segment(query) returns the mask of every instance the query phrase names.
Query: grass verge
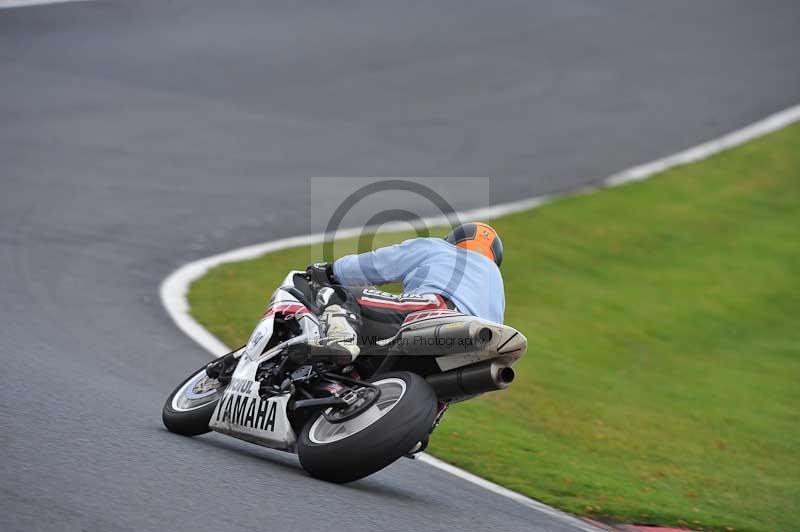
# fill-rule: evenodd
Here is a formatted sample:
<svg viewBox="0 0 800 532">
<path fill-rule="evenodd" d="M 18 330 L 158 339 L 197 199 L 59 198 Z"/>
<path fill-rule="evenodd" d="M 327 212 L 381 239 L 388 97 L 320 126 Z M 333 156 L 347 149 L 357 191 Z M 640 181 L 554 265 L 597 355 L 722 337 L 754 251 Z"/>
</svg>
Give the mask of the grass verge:
<svg viewBox="0 0 800 532">
<path fill-rule="evenodd" d="M 508 390 L 452 407 L 433 439 L 429 452 L 464 469 L 567 511 L 608 520 L 673 525 L 710 530 L 791 530 L 800 520 L 800 124 L 697 163 L 672 169 L 645 182 L 561 200 L 538 209 L 493 221 L 506 245 L 507 322 L 529 335 L 529 352 L 516 367 L 519 380 Z M 270 292 L 290 269 L 302 268 L 311 256 L 309 248 L 296 248 L 217 268 L 192 285 L 189 296 L 192 313 L 209 330 L 231 345 L 243 343 L 264 307 Z M 403 235 L 383 235 L 380 241 L 396 241 Z"/>
</svg>

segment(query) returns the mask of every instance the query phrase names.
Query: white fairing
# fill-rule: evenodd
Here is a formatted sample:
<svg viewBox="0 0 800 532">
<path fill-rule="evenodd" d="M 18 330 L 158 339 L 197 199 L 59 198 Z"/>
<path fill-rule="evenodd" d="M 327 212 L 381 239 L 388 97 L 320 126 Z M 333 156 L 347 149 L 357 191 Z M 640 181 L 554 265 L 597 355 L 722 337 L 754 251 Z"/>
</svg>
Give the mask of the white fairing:
<svg viewBox="0 0 800 532">
<path fill-rule="evenodd" d="M 256 372 L 260 364 L 279 353 L 286 344 L 282 343 L 264 351 L 273 335 L 274 319 L 276 313 L 294 317 L 304 333 L 290 342 L 305 342 L 312 338 L 319 337 L 319 320 L 293 296 L 284 290 L 278 289 L 274 293 L 269 307 L 251 335 L 232 377 L 231 382 L 218 404 L 208 426 L 213 430 L 264 446 L 293 452 L 297 437 L 288 420 L 286 410 L 289 394 L 262 399 L 259 395 L 259 383 L 255 379 Z M 297 272 L 290 272 L 281 287 L 293 287 L 293 277 Z"/>
<path fill-rule="evenodd" d="M 226 434 L 264 446 L 289 451 L 294 451 L 296 435 L 287 418 L 286 408 L 289 398 L 288 394 L 267 399 L 261 399 L 258 394 L 258 383 L 254 381 L 235 380 L 220 400 L 209 424 L 212 430 Z M 229 391 L 235 384 L 242 392 Z"/>
<path fill-rule="evenodd" d="M 282 289 L 294 287 L 293 279 L 296 274 L 303 274 L 298 271 L 291 271 L 280 286 L 273 294 L 270 305 L 262 318 L 253 331 L 244 349 L 244 355 L 252 361 L 260 357 L 272 336 L 274 324 L 274 317 L 276 312 L 281 312 L 285 315 L 290 314 L 294 316 L 307 338 L 319 337 L 319 322 L 317 317 L 310 312 L 290 293 Z"/>
</svg>

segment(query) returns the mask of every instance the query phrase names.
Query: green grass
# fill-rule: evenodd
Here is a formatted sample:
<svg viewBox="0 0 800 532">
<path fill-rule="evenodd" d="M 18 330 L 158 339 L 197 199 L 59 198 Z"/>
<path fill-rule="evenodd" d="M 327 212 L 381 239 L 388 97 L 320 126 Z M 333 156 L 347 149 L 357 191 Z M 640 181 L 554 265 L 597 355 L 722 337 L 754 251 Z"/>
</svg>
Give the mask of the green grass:
<svg viewBox="0 0 800 532">
<path fill-rule="evenodd" d="M 566 198 L 536 210 L 494 221 L 506 244 L 507 323 L 523 331 L 529 338 L 529 353 L 517 364 L 518 380 L 509 390 L 453 406 L 434 436 L 430 451 L 444 460 L 567 511 L 608 520 L 678 525 L 705 530 L 797 530 L 800 522 L 800 124 L 696 164 L 679 167 L 643 182 L 584 196 Z M 194 316 L 230 345 L 244 343 L 273 289 L 289 269 L 303 268 L 312 253 L 307 247 L 279 252 L 256 260 L 219 267 L 191 286 L 189 298 Z"/>
</svg>

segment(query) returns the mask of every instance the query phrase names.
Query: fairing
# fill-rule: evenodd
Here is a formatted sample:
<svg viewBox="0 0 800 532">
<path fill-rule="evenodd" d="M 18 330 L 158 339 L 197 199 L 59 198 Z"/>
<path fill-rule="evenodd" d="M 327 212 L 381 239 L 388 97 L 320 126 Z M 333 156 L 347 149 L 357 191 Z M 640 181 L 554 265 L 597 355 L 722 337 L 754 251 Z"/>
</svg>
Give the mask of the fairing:
<svg viewBox="0 0 800 532">
<path fill-rule="evenodd" d="M 293 317 L 301 327 L 302 335 L 289 342 L 304 342 L 320 336 L 319 322 L 316 316 L 297 299 L 283 288 L 294 287 L 294 276 L 302 272 L 290 272 L 273 295 L 269 306 L 251 335 L 232 377 L 231 383 L 218 403 L 209 425 L 212 430 L 264 446 L 292 452 L 295 447 L 296 435 L 289 422 L 286 409 L 289 398 L 288 394 L 262 399 L 259 395 L 259 383 L 255 378 L 259 365 L 281 352 L 288 342 L 284 342 L 264 351 L 275 331 L 275 316 L 280 314 L 284 319 Z"/>
</svg>

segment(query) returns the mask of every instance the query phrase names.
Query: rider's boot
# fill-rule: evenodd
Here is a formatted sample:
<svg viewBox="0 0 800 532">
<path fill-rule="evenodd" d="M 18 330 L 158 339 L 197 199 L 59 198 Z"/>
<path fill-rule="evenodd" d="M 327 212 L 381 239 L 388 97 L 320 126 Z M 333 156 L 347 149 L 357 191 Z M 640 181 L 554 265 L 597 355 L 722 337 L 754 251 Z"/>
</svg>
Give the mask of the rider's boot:
<svg viewBox="0 0 800 532">
<path fill-rule="evenodd" d="M 360 349 L 357 343 L 357 334 L 351 323 L 352 317 L 339 305 L 329 305 L 319 317 L 326 331 L 325 336 L 319 340 L 318 347 L 335 357 L 338 363 L 345 365 L 351 363 L 360 353 Z"/>
</svg>

